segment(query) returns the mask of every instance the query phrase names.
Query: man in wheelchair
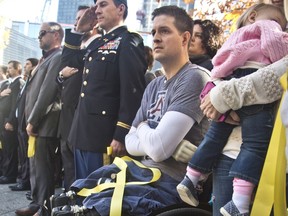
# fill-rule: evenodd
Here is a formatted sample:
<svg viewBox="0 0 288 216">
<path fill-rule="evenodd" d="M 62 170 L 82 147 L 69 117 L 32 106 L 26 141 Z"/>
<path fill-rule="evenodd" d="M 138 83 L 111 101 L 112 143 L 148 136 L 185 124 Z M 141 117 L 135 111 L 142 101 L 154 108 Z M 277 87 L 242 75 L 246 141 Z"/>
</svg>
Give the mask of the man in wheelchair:
<svg viewBox="0 0 288 216">
<path fill-rule="evenodd" d="M 176 186 L 182 179 L 186 172 L 187 162 L 201 141 L 209 125 L 208 121 L 200 109 L 200 102 L 199 95 L 205 84 L 210 79 L 207 71 L 189 62 L 188 49 L 191 39 L 193 24 L 192 18 L 182 9 L 176 6 L 165 6 L 155 9 L 152 14 L 153 28 L 151 32 L 153 37 L 153 48 L 154 58 L 162 64 L 165 75 L 154 79 L 147 87 L 144 93 L 141 104 L 125 141 L 126 148 L 129 154 L 142 159 L 140 163 L 128 157 L 115 158 L 114 163 L 96 170 L 85 179 L 79 179 L 72 184 L 70 192 L 52 198 L 52 215 L 122 215 L 149 215 L 158 210 L 173 205 L 183 203 L 176 190 Z"/>
</svg>

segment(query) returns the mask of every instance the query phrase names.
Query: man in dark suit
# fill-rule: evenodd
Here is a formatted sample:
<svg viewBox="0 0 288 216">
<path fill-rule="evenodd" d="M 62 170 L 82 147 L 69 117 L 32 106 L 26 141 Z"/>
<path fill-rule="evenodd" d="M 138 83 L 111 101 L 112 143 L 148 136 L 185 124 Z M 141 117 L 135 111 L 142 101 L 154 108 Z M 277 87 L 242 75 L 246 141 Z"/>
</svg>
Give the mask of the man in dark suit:
<svg viewBox="0 0 288 216">
<path fill-rule="evenodd" d="M 0 111 L 4 118 L 4 122 L 1 123 L 1 125 L 5 125 L 5 128 L 1 131 L 2 135 L 3 159 L 3 174 L 0 178 L 0 184 L 7 184 L 16 182 L 18 167 L 18 151 L 17 122 L 13 121 L 12 120 L 15 114 L 14 112 L 16 105 L 17 97 L 20 91 L 24 84 L 24 81 L 21 76 L 22 68 L 21 63 L 17 61 L 10 61 L 8 64 L 8 74 L 10 78 L 10 83 L 6 86 L 2 86 L 1 91 L 1 96 L 6 92 L 11 92 L 6 96 L 0 97 Z M 7 122 L 11 122 L 11 124 L 6 125 Z"/>
<path fill-rule="evenodd" d="M 54 162 L 56 155 L 55 151 L 59 146 L 59 141 L 57 137 L 57 128 L 60 111 L 60 101 L 58 95 L 58 86 L 55 81 L 60 67 L 61 47 L 61 42 L 65 33 L 59 23 L 51 22 L 46 22 L 41 25 L 38 40 L 39 38 L 40 47 L 43 51 L 43 56 L 40 60 L 38 66 L 32 72 L 27 86 L 26 87 L 25 116 L 27 124 L 26 130 L 30 140 L 29 145 L 33 146 L 32 137 L 35 139 L 34 145 L 34 155 L 31 151 L 30 164 L 30 177 L 32 201 L 27 208 L 18 209 L 15 213 L 18 215 L 32 215 L 36 213 L 39 214 L 44 204 L 49 204 L 49 198 L 54 192 Z"/>
<path fill-rule="evenodd" d="M 1 85 L 5 83 L 7 80 L 7 66 L 3 65 L 0 65 L 0 87 L 1 89 Z"/>
<path fill-rule="evenodd" d="M 147 68 L 147 64 L 145 60 L 143 40 L 139 34 L 135 33 L 129 32 L 123 22 L 127 16 L 127 0 L 96 0 L 96 5 L 85 11 L 76 28 L 77 34 L 72 31 L 66 31 L 65 42 L 62 56 L 73 58 L 73 64 L 78 63 L 84 65 L 82 85 L 78 105 L 74 117 L 68 140 L 75 148 L 76 179 L 88 177 L 87 176 L 93 171 L 103 165 L 104 158 L 103 154 L 107 152 L 107 147 L 111 146 L 113 150 L 113 156 L 120 156 L 126 154 L 124 139 L 130 128 L 133 119 L 140 104 L 145 85 L 144 75 Z M 80 50 L 81 40 L 82 36 L 79 32 L 84 34 L 92 29 L 98 21 L 100 27 L 105 30 L 106 34 L 100 38 L 95 40 L 84 50 Z M 71 68 L 76 66 L 71 64 Z"/>
<path fill-rule="evenodd" d="M 18 151 L 19 162 L 18 175 L 19 180 L 17 184 L 8 187 L 13 191 L 17 191 L 30 190 L 30 180 L 29 163 L 29 159 L 27 155 L 28 147 L 28 136 L 26 130 L 26 123 L 24 111 L 25 110 L 26 88 L 28 85 L 29 80 L 27 80 L 29 78 L 32 71 L 38 64 L 38 59 L 34 58 L 28 58 L 25 63 L 24 68 L 24 79 L 26 83 L 18 95 L 15 108 L 12 112 L 13 115 L 7 123 L 6 122 L 5 128 L 10 128 L 16 122 L 18 126 L 17 131 L 19 144 Z"/>
</svg>

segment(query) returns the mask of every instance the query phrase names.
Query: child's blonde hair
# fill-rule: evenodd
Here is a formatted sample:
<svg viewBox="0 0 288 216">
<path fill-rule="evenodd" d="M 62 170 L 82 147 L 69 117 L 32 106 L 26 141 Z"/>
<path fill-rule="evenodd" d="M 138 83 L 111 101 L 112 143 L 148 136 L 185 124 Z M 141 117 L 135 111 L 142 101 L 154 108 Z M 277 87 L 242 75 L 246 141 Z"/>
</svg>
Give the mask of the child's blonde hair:
<svg viewBox="0 0 288 216">
<path fill-rule="evenodd" d="M 285 19 L 285 15 L 282 8 L 279 7 L 271 4 L 259 3 L 250 7 L 245 11 L 242 14 L 238 19 L 236 24 L 236 28 L 238 29 L 244 26 L 249 17 L 252 12 L 258 12 L 262 10 L 271 9 L 275 10 L 282 14 Z"/>
</svg>

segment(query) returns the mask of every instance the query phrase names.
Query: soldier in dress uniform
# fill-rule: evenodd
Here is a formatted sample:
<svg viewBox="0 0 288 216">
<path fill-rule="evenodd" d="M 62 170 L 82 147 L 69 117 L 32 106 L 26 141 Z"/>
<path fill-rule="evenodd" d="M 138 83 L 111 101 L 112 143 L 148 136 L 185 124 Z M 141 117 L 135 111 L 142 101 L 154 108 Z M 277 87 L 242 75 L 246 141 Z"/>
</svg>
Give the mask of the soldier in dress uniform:
<svg viewBox="0 0 288 216">
<path fill-rule="evenodd" d="M 96 0 L 94 6 L 86 10 L 82 17 L 81 17 L 75 30 L 66 31 L 65 43 L 62 58 L 70 57 L 71 61 L 70 67 L 79 67 L 78 63 L 84 65 L 83 80 L 78 105 L 74 117 L 68 140 L 75 147 L 75 159 L 76 179 L 84 178 L 88 176 L 91 172 L 105 164 L 105 155 L 108 145 L 112 147 L 112 156 L 121 156 L 126 154 L 125 145 L 125 136 L 129 131 L 131 124 L 140 105 L 145 86 L 145 82 L 144 75 L 147 68 L 147 64 L 145 58 L 143 40 L 139 34 L 133 32 L 129 32 L 124 24 L 128 9 L 126 0 Z M 98 21 L 99 26 L 107 33 L 100 38 L 95 40 L 85 49 L 80 49 L 82 35 L 86 32 L 90 31 Z M 60 76 L 63 76 L 60 71 Z"/>
<path fill-rule="evenodd" d="M 61 155 L 63 164 L 64 172 L 64 187 L 67 192 L 75 179 L 74 147 L 68 142 L 68 138 L 72 123 L 76 107 L 77 107 L 79 97 L 82 83 L 82 77 L 83 65 L 78 65 L 76 60 L 76 65 L 73 65 L 73 67 L 67 67 L 67 66 L 71 60 L 69 55 L 65 55 L 65 51 L 64 54 L 61 58 L 61 74 L 64 78 L 58 76 L 56 81 L 57 81 L 61 90 L 61 110 L 58 128 L 58 135 L 60 139 L 61 145 Z M 98 28 L 93 28 L 92 32 L 85 33 L 82 38 L 81 48 L 83 49 L 88 46 L 91 42 L 102 35 L 102 30 Z M 80 5 L 77 12 L 74 27 L 76 27 L 79 20 L 85 11 L 90 6 Z M 69 79 L 65 79 L 67 76 L 71 77 Z M 71 29 L 66 29 L 66 31 L 71 31 Z M 70 75 L 73 74 L 73 76 Z"/>
</svg>

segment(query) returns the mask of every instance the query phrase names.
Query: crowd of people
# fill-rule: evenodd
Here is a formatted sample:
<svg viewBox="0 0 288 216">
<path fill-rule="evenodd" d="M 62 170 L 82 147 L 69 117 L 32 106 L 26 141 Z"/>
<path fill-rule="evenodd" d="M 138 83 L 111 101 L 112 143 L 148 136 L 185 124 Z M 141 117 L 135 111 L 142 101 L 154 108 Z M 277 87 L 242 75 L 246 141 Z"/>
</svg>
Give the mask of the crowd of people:
<svg viewBox="0 0 288 216">
<path fill-rule="evenodd" d="M 283 1 L 273 1 L 269 4 L 257 3 L 246 10 L 239 18 L 236 31 L 224 42 L 222 30 L 211 20 L 193 20 L 184 9 L 174 6 L 165 6 L 155 9 L 152 14 L 152 26 L 153 47 L 145 46 L 142 38 L 138 33 L 129 31 L 124 24 L 128 14 L 127 0 L 94 0 L 95 6 L 79 6 L 73 29 L 64 30 L 58 22 L 42 22 L 38 38 L 43 55 L 40 59 L 27 58 L 23 70 L 20 62 L 11 59 L 6 66 L 0 66 L 0 165 L 1 171 L 0 184 L 14 184 L 9 186 L 12 191 L 28 190 L 27 197 L 32 201 L 27 207 L 16 210 L 16 214 L 21 216 L 54 214 L 95 215 L 122 215 L 147 215 L 171 205 L 187 203 L 192 206 L 211 201 L 214 216 L 249 215 L 255 191 L 260 178 L 272 131 L 278 103 L 283 91 L 278 79 L 288 70 L 287 24 L 288 4 Z M 63 206 L 55 206 L 55 186 L 59 181 L 64 190 L 62 195 L 76 201 Z M 157 71 L 152 70 L 155 59 L 163 67 Z M 213 81 L 213 88 L 200 98 L 208 84 Z M 115 203 L 114 195 L 116 191 L 121 199 L 121 205 Z M 283 122 L 287 125 L 287 113 L 282 110 Z M 287 93 L 283 106 L 287 106 Z M 226 113 L 226 119 L 219 119 Z"/>
</svg>

